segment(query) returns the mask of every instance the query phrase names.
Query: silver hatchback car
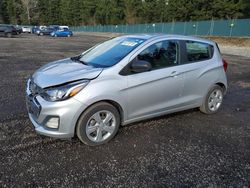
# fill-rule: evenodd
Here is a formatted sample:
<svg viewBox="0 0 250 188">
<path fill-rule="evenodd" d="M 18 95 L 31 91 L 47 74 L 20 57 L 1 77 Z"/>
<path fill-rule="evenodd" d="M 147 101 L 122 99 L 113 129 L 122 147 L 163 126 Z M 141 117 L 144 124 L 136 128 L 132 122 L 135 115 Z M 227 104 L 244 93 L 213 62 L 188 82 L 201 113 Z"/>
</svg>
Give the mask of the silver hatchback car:
<svg viewBox="0 0 250 188">
<path fill-rule="evenodd" d="M 76 134 L 83 143 L 90 145 L 99 145 L 107 142 L 113 138 L 118 130 L 119 126 L 146 119 L 188 109 L 199 107 L 202 112 L 208 114 L 216 113 L 220 108 L 227 89 L 227 80 L 226 76 L 227 62 L 222 59 L 217 43 L 204 39 L 184 36 L 152 34 L 153 35 L 141 34 L 117 37 L 97 45 L 77 56 L 49 63 L 36 71 L 27 82 L 26 98 L 29 117 L 34 126 L 37 133 L 48 136 L 60 138 L 70 138 Z"/>
</svg>

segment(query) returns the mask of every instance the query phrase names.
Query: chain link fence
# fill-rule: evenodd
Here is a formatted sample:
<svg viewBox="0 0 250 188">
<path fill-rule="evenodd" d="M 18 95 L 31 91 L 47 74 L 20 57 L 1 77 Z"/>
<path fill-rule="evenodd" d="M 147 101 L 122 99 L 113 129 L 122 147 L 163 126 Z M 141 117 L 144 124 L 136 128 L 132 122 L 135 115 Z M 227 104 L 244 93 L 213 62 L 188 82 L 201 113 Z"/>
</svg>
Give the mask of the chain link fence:
<svg viewBox="0 0 250 188">
<path fill-rule="evenodd" d="M 71 27 L 72 30 L 76 32 L 104 32 L 127 33 L 158 33 L 177 34 L 186 35 L 209 36 L 214 36 L 237 37 L 250 37 L 250 19 L 234 19 L 230 20 L 217 20 L 199 21 L 181 22 L 159 23 L 144 24 L 140 24 L 128 25 L 130 24 L 122 25 L 105 25 L 85 26 L 81 26 Z"/>
</svg>

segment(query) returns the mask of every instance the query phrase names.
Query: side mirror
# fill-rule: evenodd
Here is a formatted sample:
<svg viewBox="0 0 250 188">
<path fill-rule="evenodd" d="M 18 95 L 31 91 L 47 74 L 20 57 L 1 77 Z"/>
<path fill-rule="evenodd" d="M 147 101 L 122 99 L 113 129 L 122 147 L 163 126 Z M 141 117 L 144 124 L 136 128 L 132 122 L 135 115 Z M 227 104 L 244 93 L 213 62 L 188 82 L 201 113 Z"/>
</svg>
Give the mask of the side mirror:
<svg viewBox="0 0 250 188">
<path fill-rule="evenodd" d="M 152 65 L 148 62 L 143 60 L 137 60 L 139 61 L 134 61 L 131 66 L 131 71 L 135 73 L 139 73 L 149 71 L 152 69 Z"/>
</svg>

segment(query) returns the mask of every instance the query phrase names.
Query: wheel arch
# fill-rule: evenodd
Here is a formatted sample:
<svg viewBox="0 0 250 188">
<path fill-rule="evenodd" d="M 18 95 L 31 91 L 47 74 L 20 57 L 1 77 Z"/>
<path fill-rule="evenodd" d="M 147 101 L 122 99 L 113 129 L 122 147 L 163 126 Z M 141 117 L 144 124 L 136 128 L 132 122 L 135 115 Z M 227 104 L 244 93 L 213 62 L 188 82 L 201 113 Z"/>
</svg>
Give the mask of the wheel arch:
<svg viewBox="0 0 250 188">
<path fill-rule="evenodd" d="M 216 82 L 218 83 L 214 84 L 220 86 L 223 90 L 223 94 L 225 94 L 227 90 L 227 88 L 225 84 L 221 82 Z"/>
<path fill-rule="evenodd" d="M 113 100 L 107 99 L 103 99 L 105 100 L 101 100 L 94 102 L 87 107 L 87 108 L 82 111 L 77 120 L 75 124 L 74 131 L 74 135 L 76 135 L 77 123 L 78 125 L 79 119 L 83 113 L 87 110 L 92 106 L 98 103 L 105 102 L 110 104 L 115 107 L 118 111 L 119 112 L 121 125 L 123 124 L 124 118 L 124 111 L 120 104 L 117 102 Z"/>
</svg>

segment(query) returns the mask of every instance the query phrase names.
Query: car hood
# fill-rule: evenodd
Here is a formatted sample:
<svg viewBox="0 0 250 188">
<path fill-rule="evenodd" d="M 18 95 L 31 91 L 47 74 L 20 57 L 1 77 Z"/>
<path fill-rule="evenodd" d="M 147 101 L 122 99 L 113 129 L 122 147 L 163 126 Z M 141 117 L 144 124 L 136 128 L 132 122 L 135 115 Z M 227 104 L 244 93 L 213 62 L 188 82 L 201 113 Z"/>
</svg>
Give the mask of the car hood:
<svg viewBox="0 0 250 188">
<path fill-rule="evenodd" d="M 84 64 L 73 61 L 69 58 L 57 61 L 47 64 L 43 66 L 39 69 L 32 75 L 32 79 L 36 84 L 42 88 L 63 84 L 69 82 L 75 81 L 83 79 L 94 79 L 99 76 L 103 69 L 104 68 L 96 68 L 92 66 L 84 65 Z"/>
</svg>

